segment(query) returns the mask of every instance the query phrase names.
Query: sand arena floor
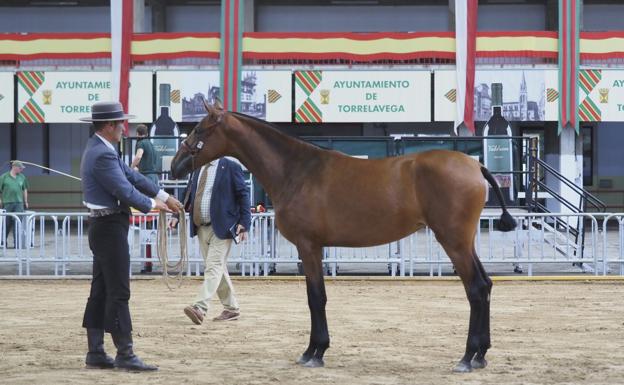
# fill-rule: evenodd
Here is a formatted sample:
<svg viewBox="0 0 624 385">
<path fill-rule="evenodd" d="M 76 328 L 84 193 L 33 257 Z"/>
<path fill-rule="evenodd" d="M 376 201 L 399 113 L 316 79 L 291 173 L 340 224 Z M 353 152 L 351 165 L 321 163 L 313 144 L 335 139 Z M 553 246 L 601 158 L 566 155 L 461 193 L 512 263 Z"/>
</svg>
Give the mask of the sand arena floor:
<svg viewBox="0 0 624 385">
<path fill-rule="evenodd" d="M 492 298 L 492 347 L 487 356 L 490 364 L 486 369 L 467 374 L 453 374 L 451 369 L 463 353 L 468 324 L 468 305 L 459 281 L 327 281 L 328 319 L 332 341 L 325 357 L 326 368 L 317 369 L 301 368 L 293 362 L 308 344 L 309 316 L 303 281 L 235 280 L 242 311 L 241 320 L 224 323 L 205 322 L 202 326 L 194 326 L 183 314 L 182 308 L 193 299 L 201 280 L 187 280 L 180 289 L 170 292 L 161 280 L 132 280 L 131 310 L 135 329 L 135 350 L 145 361 L 159 365 L 160 371 L 153 373 L 132 373 L 83 369 L 87 338 L 80 324 L 89 285 L 87 280 L 0 280 L 0 384 L 93 384 L 417 384 L 624 384 L 624 282 L 495 282 Z M 109 353 L 115 353 L 108 335 L 105 344 Z M 209 315 L 215 315 L 221 310 L 216 302 Z"/>
</svg>

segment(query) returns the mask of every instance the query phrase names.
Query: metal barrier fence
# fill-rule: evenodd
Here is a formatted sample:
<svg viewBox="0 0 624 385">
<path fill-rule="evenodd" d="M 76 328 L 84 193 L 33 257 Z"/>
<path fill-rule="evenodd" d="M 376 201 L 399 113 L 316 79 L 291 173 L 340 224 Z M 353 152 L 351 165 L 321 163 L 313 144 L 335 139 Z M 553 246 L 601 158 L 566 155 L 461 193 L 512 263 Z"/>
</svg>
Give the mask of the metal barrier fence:
<svg viewBox="0 0 624 385">
<path fill-rule="evenodd" d="M 571 268 L 573 264 L 583 267 L 583 271 L 599 275 L 615 274 L 624 275 L 624 213 L 588 213 L 584 214 L 518 213 L 513 214 L 519 224 L 516 230 L 506 233 L 493 230 L 500 213 L 490 214 L 483 213 L 475 239 L 475 248 L 487 270 L 495 274 L 501 265 L 505 269 L 513 264 L 523 264 L 528 275 L 579 272 Z M 0 211 L 0 275 L 54 275 L 63 276 L 74 270 L 89 274 L 92 257 L 88 242 L 88 213 L 8 213 Z M 453 265 L 430 229 L 424 228 L 405 238 L 385 245 L 363 248 L 327 247 L 323 249 L 323 262 L 326 274 L 372 274 L 387 273 L 392 276 L 441 275 L 452 271 Z M 266 275 L 274 273 L 301 274 L 302 270 L 296 247 L 283 237 L 275 225 L 274 215 L 270 213 L 253 214 L 248 240 L 238 245 L 232 244 L 229 261 L 232 270 L 244 275 Z M 160 265 L 156 251 L 158 220 L 158 214 L 137 214 L 132 216 L 128 237 L 131 259 L 130 275 L 146 263 L 153 263 L 155 271 Z M 186 274 L 200 275 L 204 263 L 196 238 L 181 239 L 178 230 L 168 229 L 168 253 L 171 263 L 180 259 L 180 242 L 186 242 L 189 253 L 189 263 Z M 566 223 L 583 223 L 583 237 L 574 237 Z M 15 222 L 13 233 L 20 236 L 7 236 L 7 221 Z"/>
</svg>

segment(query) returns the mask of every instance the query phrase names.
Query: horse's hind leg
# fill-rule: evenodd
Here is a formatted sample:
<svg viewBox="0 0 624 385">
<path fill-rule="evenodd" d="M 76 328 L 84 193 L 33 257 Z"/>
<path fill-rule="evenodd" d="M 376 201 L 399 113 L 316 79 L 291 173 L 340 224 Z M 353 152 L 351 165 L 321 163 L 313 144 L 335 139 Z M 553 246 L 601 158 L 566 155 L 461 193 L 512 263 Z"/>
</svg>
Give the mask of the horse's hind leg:
<svg viewBox="0 0 624 385">
<path fill-rule="evenodd" d="M 297 245 L 300 258 L 303 264 L 304 272 L 306 276 L 307 295 L 311 318 L 311 329 L 309 346 L 297 361 L 297 363 L 307 367 L 320 367 L 324 366 L 323 357 L 326 350 L 329 346 L 330 341 L 329 336 L 326 317 L 325 306 L 327 301 L 324 283 L 323 272 L 321 260 L 322 256 L 322 247 L 302 244 Z"/>
<path fill-rule="evenodd" d="M 465 354 L 453 370 L 457 372 L 468 372 L 475 368 L 482 368 L 486 366 L 485 355 L 490 346 L 490 322 L 489 318 L 490 298 L 492 283 L 480 262 L 472 246 L 451 244 L 441 240 L 442 245 L 452 261 L 458 274 L 462 280 L 470 305 L 470 321 Z"/>
<path fill-rule="evenodd" d="M 492 282 L 487 274 L 476 253 L 473 250 L 473 257 L 483 281 L 485 281 L 487 285 L 487 301 L 483 304 L 482 315 L 482 328 L 480 331 L 480 336 L 479 347 L 471 363 L 472 368 L 478 369 L 487 367 L 487 362 L 485 359 L 485 355 L 490 347 L 490 305 Z"/>
</svg>

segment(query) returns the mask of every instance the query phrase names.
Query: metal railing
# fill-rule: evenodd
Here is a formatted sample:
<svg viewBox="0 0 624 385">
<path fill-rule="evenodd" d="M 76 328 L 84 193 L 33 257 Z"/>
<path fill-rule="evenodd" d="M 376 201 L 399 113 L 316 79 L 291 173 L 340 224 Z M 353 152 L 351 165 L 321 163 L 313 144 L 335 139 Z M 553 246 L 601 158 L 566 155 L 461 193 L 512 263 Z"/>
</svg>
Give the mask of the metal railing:
<svg viewBox="0 0 624 385">
<path fill-rule="evenodd" d="M 580 265 L 597 275 L 617 274 L 624 275 L 624 213 L 513 213 L 519 225 L 514 231 L 505 233 L 494 230 L 494 224 L 500 214 L 482 214 L 475 240 L 475 248 L 486 269 L 496 274 L 501 265 L 524 264 L 528 275 L 543 274 L 580 273 L 581 269 L 573 270 L 572 264 Z M 88 215 L 84 213 L 32 213 L 27 216 L 0 212 L 0 275 L 49 275 L 64 276 L 78 272 L 89 275 L 92 256 L 88 244 Z M 439 276 L 452 273 L 453 266 L 429 228 L 425 228 L 405 238 L 385 245 L 362 248 L 328 247 L 323 249 L 323 263 L 327 274 L 388 274 L 392 276 L 413 276 L 420 275 Z M 253 214 L 248 240 L 231 248 L 229 260 L 231 269 L 243 275 L 301 274 L 300 263 L 296 247 L 282 236 L 276 227 L 273 213 Z M 131 260 L 130 275 L 146 263 L 153 263 L 155 272 L 161 267 L 156 252 L 156 231 L 159 221 L 157 214 L 137 214 L 132 217 L 128 238 Z M 179 231 L 168 229 L 168 252 L 170 262 L 177 262 L 180 257 L 180 242 L 187 242 L 189 253 L 189 263 L 186 274 L 199 275 L 204 262 L 196 238 L 180 239 Z M 550 227 L 548 220 L 554 216 L 560 221 L 569 222 L 575 220 L 587 223 L 584 230 L 585 242 L 569 243 L 570 227 Z M 9 218 L 15 222 L 15 232 L 19 235 L 14 248 L 7 248 L 6 222 Z M 578 252 L 579 248 L 585 249 L 583 253 Z"/>
</svg>

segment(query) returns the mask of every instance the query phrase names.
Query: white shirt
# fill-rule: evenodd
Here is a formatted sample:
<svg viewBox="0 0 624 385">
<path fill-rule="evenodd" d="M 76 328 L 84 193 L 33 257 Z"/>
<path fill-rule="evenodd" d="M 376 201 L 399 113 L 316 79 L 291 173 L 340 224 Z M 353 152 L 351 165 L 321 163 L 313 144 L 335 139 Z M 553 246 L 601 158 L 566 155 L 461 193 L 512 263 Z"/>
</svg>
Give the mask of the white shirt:
<svg viewBox="0 0 624 385">
<path fill-rule="evenodd" d="M 107 140 L 99 134 L 95 133 L 96 136 L 112 151 L 117 155 L 117 152 L 114 146 Z M 165 190 L 160 189 L 157 194 L 156 197 L 164 202 L 169 198 L 169 194 L 164 191 Z M 83 201 L 83 203 L 87 208 L 92 209 L 103 209 L 107 208 L 107 207 Z M 155 200 L 150 197 L 151 205 L 152 209 L 155 208 Z"/>
<path fill-rule="evenodd" d="M 207 223 L 211 222 L 210 213 L 210 204 L 213 186 L 217 171 L 218 160 L 215 161 L 203 166 L 200 172 L 200 177 L 203 172 L 204 168 L 208 168 L 207 172 L 206 181 L 205 187 L 202 195 L 200 198 L 201 219 L 201 223 Z"/>
</svg>

